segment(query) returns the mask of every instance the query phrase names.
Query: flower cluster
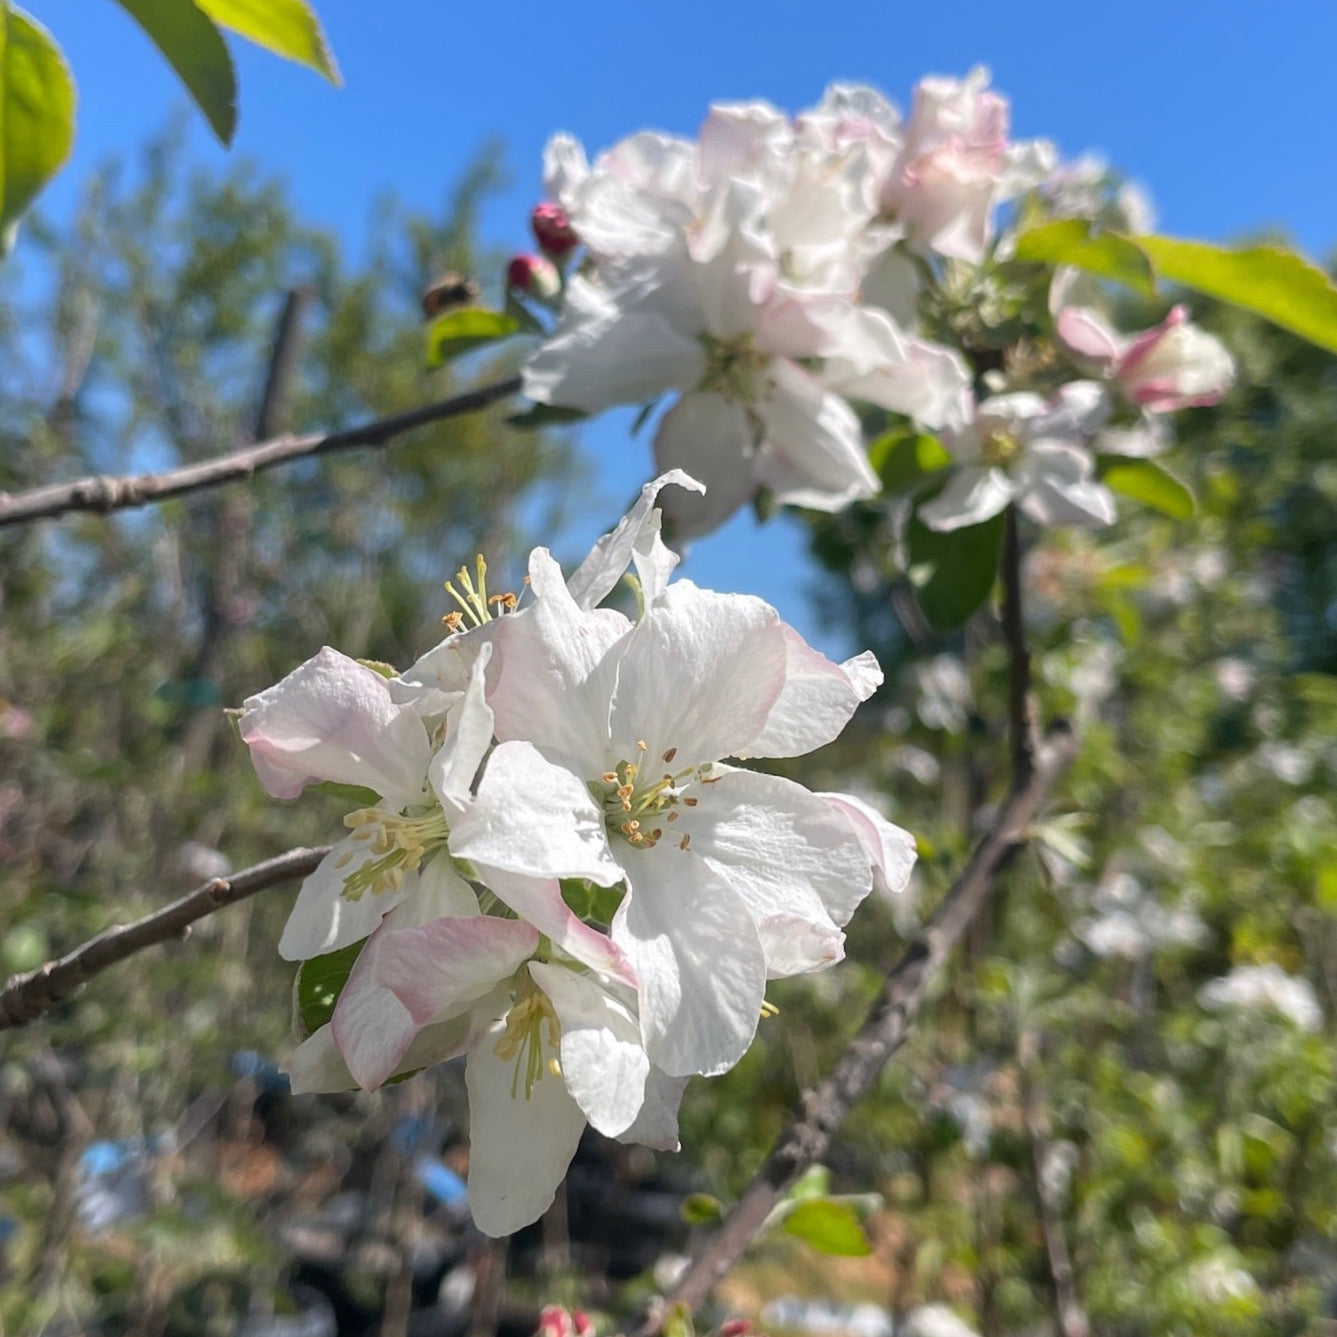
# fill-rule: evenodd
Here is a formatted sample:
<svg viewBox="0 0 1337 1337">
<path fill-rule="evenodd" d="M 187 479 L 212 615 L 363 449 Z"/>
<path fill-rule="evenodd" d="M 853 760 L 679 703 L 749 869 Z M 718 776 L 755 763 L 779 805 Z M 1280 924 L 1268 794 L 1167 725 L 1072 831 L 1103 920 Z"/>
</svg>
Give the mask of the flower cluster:
<svg viewBox="0 0 1337 1337">
<path fill-rule="evenodd" d="M 833 739 L 882 678 L 869 653 L 837 665 L 812 649 L 763 601 L 669 581 L 677 560 L 660 538 L 659 490 L 701 486 L 680 472 L 659 478 L 568 579 L 544 548 L 530 554 L 527 599 L 488 593 L 484 565 L 448 586 L 461 605 L 446 639 L 405 672 L 391 677 L 327 648 L 244 706 L 239 729 L 268 792 L 289 799 L 315 781 L 360 787 L 368 800 L 345 818 L 346 835 L 302 886 L 279 945 L 282 956 L 301 961 L 362 943 L 329 1021 L 302 1043 L 290 1066 L 295 1090 L 374 1089 L 396 1075 L 464 1054 L 473 1121 L 469 1197 L 480 1228 L 502 1235 L 536 1218 L 549 1203 L 587 1122 L 609 1137 L 675 1147 L 677 1106 L 688 1077 L 721 1073 L 743 1056 L 759 1023 L 768 979 L 817 970 L 842 958 L 844 924 L 875 883 L 896 893 L 908 884 L 914 841 L 854 797 L 821 793 L 733 764 L 740 758 L 798 756 Z M 599 606 L 633 566 L 637 616 Z"/>
<path fill-rule="evenodd" d="M 681 467 L 708 484 L 705 494 L 678 492 L 665 499 L 666 512 L 683 537 L 711 530 L 757 496 L 830 512 L 877 494 L 881 485 L 866 455 L 858 404 L 890 412 L 941 438 L 956 466 L 945 486 L 920 512 L 925 525 L 944 531 L 981 523 L 1013 503 L 1044 524 L 1097 526 L 1114 520 L 1114 497 L 1096 476 L 1096 454 L 1151 455 L 1166 443 L 1156 414 L 1217 400 L 1233 376 L 1226 350 L 1176 308 L 1161 326 L 1122 339 L 1090 307 L 1067 305 L 1071 280 L 1056 284 L 1047 333 L 1073 381 L 993 366 L 945 311 L 987 311 L 1009 286 L 995 281 L 1012 243 L 997 227 L 999 206 L 1029 193 L 1028 218 L 1084 209 L 1094 221 L 1109 213 L 1089 166 L 1060 168 L 1048 143 L 1010 141 L 1008 105 L 979 68 L 963 79 L 925 78 L 906 119 L 873 88 L 833 85 L 818 104 L 791 119 L 762 101 L 714 105 L 694 141 L 648 131 L 632 135 L 589 162 L 580 144 L 564 133 L 552 138 L 545 153 L 545 201 L 532 219 L 543 257 L 526 257 L 526 264 L 566 269 L 559 298 L 549 282 L 538 297 L 558 310 L 557 324 L 524 368 L 524 389 L 534 401 L 590 413 L 677 396 L 657 423 L 653 450 L 659 470 Z"/>
</svg>

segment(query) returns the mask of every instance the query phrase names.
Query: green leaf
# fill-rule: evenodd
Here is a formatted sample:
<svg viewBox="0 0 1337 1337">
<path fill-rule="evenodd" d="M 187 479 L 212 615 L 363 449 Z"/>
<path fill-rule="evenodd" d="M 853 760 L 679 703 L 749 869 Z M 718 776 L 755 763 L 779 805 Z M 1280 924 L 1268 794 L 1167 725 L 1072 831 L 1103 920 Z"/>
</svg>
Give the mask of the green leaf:
<svg viewBox="0 0 1337 1337">
<path fill-rule="evenodd" d="M 693 1225 L 715 1223 L 723 1219 L 723 1207 L 718 1199 L 706 1193 L 698 1192 L 689 1195 L 683 1202 L 680 1209 L 681 1216 L 684 1222 Z"/>
<path fill-rule="evenodd" d="M 1067 265 L 1125 285 L 1149 297 L 1156 296 L 1156 280 L 1152 265 L 1140 245 L 1141 239 L 1132 240 L 1115 233 L 1105 232 L 1093 234 L 1090 223 L 1081 219 L 1068 219 L 1036 226 L 1017 237 L 1014 258 L 1021 261 L 1046 264 L 1052 266 Z"/>
<path fill-rule="evenodd" d="M 303 962 L 299 968 L 294 985 L 294 1011 L 302 1035 L 308 1036 L 329 1022 L 340 994 L 364 943 L 365 938 L 347 947 Z"/>
<path fill-rule="evenodd" d="M 1101 481 L 1112 490 L 1141 502 L 1175 519 L 1184 520 L 1193 517 L 1195 506 L 1193 495 L 1185 485 L 1151 460 L 1104 456 L 1098 463 L 1098 471 Z"/>
<path fill-rule="evenodd" d="M 174 70 L 222 144 L 229 145 L 235 132 L 237 113 L 237 87 L 232 57 L 218 28 L 189 0 L 116 0 L 146 33 Z"/>
<path fill-rule="evenodd" d="M 907 526 L 907 542 L 912 567 L 924 569 L 923 578 L 916 582 L 917 599 L 926 618 L 933 627 L 944 631 L 960 626 L 988 597 L 996 579 L 1005 526 L 1004 516 L 1000 514 L 981 524 L 949 532 L 932 531 L 915 516 Z"/>
<path fill-rule="evenodd" d="M 847 1205 L 827 1199 L 811 1199 L 799 1203 L 785 1218 L 783 1228 L 786 1233 L 801 1239 L 823 1254 L 838 1256 L 866 1256 L 871 1253 L 871 1247 L 862 1226 L 853 1210 Z"/>
<path fill-rule="evenodd" d="M 374 791 L 368 788 L 332 781 L 325 781 L 309 786 L 314 791 L 344 800 L 357 807 L 375 807 L 381 803 L 381 797 Z"/>
<path fill-rule="evenodd" d="M 221 26 L 280 56 L 313 69 L 337 86 L 343 81 L 315 13 L 305 0 L 195 0 L 197 8 Z"/>
<path fill-rule="evenodd" d="M 952 463 L 952 457 L 938 438 L 902 427 L 891 430 L 876 439 L 868 446 L 869 462 L 888 492 L 903 492 Z"/>
<path fill-rule="evenodd" d="M 18 219 L 68 156 L 73 143 L 75 88 L 63 55 L 47 31 L 26 14 L 0 1 L 0 237 L 0 253 L 8 249 Z"/>
<path fill-rule="evenodd" d="M 1143 236 L 1133 239 L 1162 276 L 1174 282 L 1255 313 L 1329 351 L 1337 353 L 1337 286 L 1318 268 L 1291 251 L 1273 245 L 1233 249 L 1207 243 L 1154 236 Z"/>
<path fill-rule="evenodd" d="M 508 416 L 506 421 L 511 427 L 521 430 L 539 430 L 548 426 L 561 426 L 584 420 L 589 416 L 585 411 L 564 406 L 536 403 L 521 412 Z"/>
<path fill-rule="evenodd" d="M 519 329 L 519 323 L 514 316 L 484 308 L 464 307 L 444 313 L 432 321 L 427 330 L 427 357 L 429 366 L 438 366 L 486 344 L 513 334 Z"/>
</svg>

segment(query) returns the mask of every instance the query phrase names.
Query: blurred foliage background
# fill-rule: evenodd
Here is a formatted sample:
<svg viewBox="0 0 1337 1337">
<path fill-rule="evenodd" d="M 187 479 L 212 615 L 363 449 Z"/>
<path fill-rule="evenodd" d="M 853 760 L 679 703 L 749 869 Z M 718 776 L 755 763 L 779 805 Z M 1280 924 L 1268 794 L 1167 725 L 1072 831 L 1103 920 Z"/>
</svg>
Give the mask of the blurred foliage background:
<svg viewBox="0 0 1337 1337">
<path fill-rule="evenodd" d="M 842 1135 L 829 1162 L 833 1191 L 882 1194 L 864 1258 L 821 1258 L 792 1238 L 763 1240 L 721 1291 L 724 1303 L 778 1329 L 927 1333 L 924 1305 L 989 1337 L 1057 1333 L 1066 1275 L 1094 1334 L 1332 1334 L 1337 1305 L 1337 661 L 1337 372 L 1331 358 L 1241 312 L 1193 304 L 1239 359 L 1240 382 L 1221 405 L 1182 416 L 1171 466 L 1197 493 L 1198 515 L 1180 524 L 1127 505 L 1117 530 L 1098 536 L 1027 532 L 1026 590 L 1042 710 L 1076 721 L 1082 755 L 907 1047 Z M 0 1034 L 0 1321 L 5 1332 L 132 1334 L 524 1331 L 536 1299 L 577 1299 L 625 1315 L 688 1239 L 679 1208 L 688 1188 L 729 1201 L 758 1165 L 797 1097 L 840 1052 L 904 935 L 945 888 L 1006 784 L 1005 661 L 988 608 L 947 638 L 919 618 L 885 508 L 812 521 L 822 613 L 888 666 L 888 684 L 837 744 L 792 766 L 811 787 L 859 790 L 921 839 L 915 903 L 868 903 L 854 920 L 844 967 L 774 988 L 779 1013 L 735 1072 L 688 1088 L 679 1158 L 589 1143 L 551 1217 L 502 1258 L 470 1232 L 458 1199 L 468 1140 L 459 1075 L 447 1067 L 375 1096 L 291 1100 L 273 1066 L 289 1048 L 291 971 L 273 952 L 291 892 L 280 888 L 202 922 L 186 943 L 143 953 L 27 1029 Z M 563 438 L 509 429 L 502 407 L 423 429 L 385 450 L 349 452 L 112 520 L 91 515 L 0 533 L 0 950 L 7 973 L 27 969 L 223 870 L 334 834 L 343 807 L 317 795 L 279 806 L 260 791 L 223 709 L 276 680 L 323 643 L 401 666 L 437 640 L 445 577 L 477 549 L 514 580 L 520 553 L 553 532 L 581 474 Z M 221 179 L 183 173 L 170 134 L 134 166 L 100 173 L 70 228 L 40 224 L 0 278 L 0 488 L 175 465 L 242 443 L 257 430 L 327 428 L 421 403 L 514 369 L 501 358 L 424 371 L 419 294 L 445 269 L 492 279 L 502 266 L 476 238 L 476 209 L 500 171 L 488 149 L 434 219 L 380 206 L 358 260 L 297 220 L 282 187 L 242 165 Z M 270 422 L 256 424 L 275 335 L 289 293 L 300 308 L 298 369 Z M 1128 329 L 1160 314 L 1128 307 Z"/>
</svg>

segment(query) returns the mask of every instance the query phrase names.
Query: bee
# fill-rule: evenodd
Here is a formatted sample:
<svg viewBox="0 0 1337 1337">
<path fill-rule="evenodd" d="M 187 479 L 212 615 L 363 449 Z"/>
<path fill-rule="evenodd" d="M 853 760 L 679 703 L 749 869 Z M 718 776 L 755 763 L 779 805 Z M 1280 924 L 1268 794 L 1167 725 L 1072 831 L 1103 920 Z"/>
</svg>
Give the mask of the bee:
<svg viewBox="0 0 1337 1337">
<path fill-rule="evenodd" d="M 436 279 L 422 294 L 421 305 L 425 317 L 430 319 L 452 308 L 469 305 L 477 301 L 481 291 L 477 282 L 473 279 L 455 272 L 446 272 Z"/>
</svg>

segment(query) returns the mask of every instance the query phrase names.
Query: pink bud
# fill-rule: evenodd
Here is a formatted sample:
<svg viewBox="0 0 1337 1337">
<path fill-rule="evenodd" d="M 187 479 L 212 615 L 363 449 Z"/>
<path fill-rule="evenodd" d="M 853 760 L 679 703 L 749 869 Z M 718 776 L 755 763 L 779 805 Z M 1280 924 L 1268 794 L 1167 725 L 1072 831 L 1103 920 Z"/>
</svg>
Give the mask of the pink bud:
<svg viewBox="0 0 1337 1337">
<path fill-rule="evenodd" d="M 514 256 L 507 266 L 506 279 L 508 287 L 541 301 L 550 301 L 561 292 L 562 285 L 561 276 L 555 265 L 543 256 L 530 253 Z"/>
<path fill-rule="evenodd" d="M 571 1315 L 575 1328 L 576 1337 L 590 1337 L 593 1332 L 593 1324 L 588 1314 L 583 1310 L 574 1310 Z"/>
<path fill-rule="evenodd" d="M 558 203 L 544 202 L 536 205 L 531 214 L 531 227 L 540 248 L 548 257 L 559 261 L 565 259 L 577 245 L 579 240 L 564 209 Z"/>
<path fill-rule="evenodd" d="M 718 1331 L 719 1337 L 747 1337 L 752 1331 L 753 1324 L 751 1320 L 746 1318 L 730 1319 L 721 1324 Z"/>
<path fill-rule="evenodd" d="M 541 1310 L 539 1322 L 535 1337 L 578 1337 L 579 1330 L 572 1314 L 560 1305 L 548 1305 Z"/>
</svg>

